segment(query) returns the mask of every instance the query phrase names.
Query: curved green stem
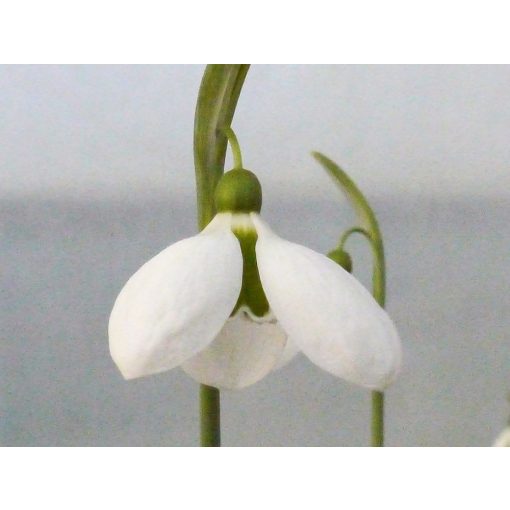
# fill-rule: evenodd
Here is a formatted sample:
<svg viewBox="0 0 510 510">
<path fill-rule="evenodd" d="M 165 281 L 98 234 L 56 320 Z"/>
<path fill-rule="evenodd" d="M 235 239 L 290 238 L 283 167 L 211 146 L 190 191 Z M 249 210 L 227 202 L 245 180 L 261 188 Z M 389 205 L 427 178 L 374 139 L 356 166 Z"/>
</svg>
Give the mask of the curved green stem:
<svg viewBox="0 0 510 510">
<path fill-rule="evenodd" d="M 340 248 L 343 249 L 345 244 L 348 239 L 352 234 L 357 233 L 364 235 L 368 240 L 371 244 L 372 243 L 372 239 L 368 231 L 360 227 L 353 227 L 344 232 L 340 240 L 339 245 Z"/>
<path fill-rule="evenodd" d="M 365 197 L 349 176 L 336 164 L 321 153 L 313 152 L 313 156 L 325 169 L 346 196 L 356 212 L 361 225 L 350 229 L 343 235 L 340 244 L 343 249 L 343 244 L 352 233 L 361 233 L 369 240 L 373 257 L 372 292 L 375 299 L 382 308 L 385 303 L 385 261 L 382 237 L 377 220 L 373 211 Z M 373 391 L 371 409 L 371 446 L 384 446 L 384 393 L 377 391 Z"/>
<path fill-rule="evenodd" d="M 228 65 L 214 64 L 206 67 L 199 91 L 195 115 L 194 134 L 194 157 L 197 188 L 197 200 L 198 224 L 200 231 L 211 221 L 215 214 L 214 193 L 217 184 L 223 173 L 227 144 L 225 129 L 230 127 L 237 103 L 249 66 L 245 64 Z M 205 385 L 200 385 L 200 437 L 202 446 L 220 446 L 220 397 L 219 390 Z"/>
<path fill-rule="evenodd" d="M 235 133 L 231 127 L 223 128 L 224 133 L 228 140 L 231 147 L 234 163 L 234 169 L 243 169 L 242 156 L 240 146 L 237 137 Z"/>
</svg>

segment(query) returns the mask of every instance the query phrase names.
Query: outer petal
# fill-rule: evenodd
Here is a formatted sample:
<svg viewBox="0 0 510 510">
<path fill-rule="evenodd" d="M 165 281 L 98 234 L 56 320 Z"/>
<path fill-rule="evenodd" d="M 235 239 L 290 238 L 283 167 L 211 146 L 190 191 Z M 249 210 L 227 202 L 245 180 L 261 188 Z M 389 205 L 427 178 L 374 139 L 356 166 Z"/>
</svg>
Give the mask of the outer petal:
<svg viewBox="0 0 510 510">
<path fill-rule="evenodd" d="M 235 305 L 241 288 L 243 262 L 239 243 L 230 229 L 230 214 L 217 215 L 202 233 L 174 244 L 164 250 L 140 268 L 128 281 L 117 298 L 110 317 L 109 328 L 110 353 L 125 378 L 130 379 L 164 371 L 175 367 L 204 348 L 217 336 Z"/>
<path fill-rule="evenodd" d="M 268 322 L 255 322 L 244 312 L 240 312 L 227 322 L 218 336 L 208 347 L 182 365 L 184 371 L 200 383 L 221 388 L 232 389 L 239 389 L 255 383 L 264 377 L 274 368 L 282 354 L 286 343 L 286 334 L 274 321 Z"/>
<path fill-rule="evenodd" d="M 352 382 L 371 389 L 383 389 L 393 381 L 399 370 L 401 359 L 401 349 L 398 334 L 389 316 L 375 301 L 369 292 L 351 275 L 328 258 L 307 248 L 284 240 L 274 234 L 254 213 L 253 220 L 257 228 L 258 238 L 256 249 L 258 266 L 262 284 L 272 310 L 289 336 L 312 362 L 331 373 Z"/>
</svg>

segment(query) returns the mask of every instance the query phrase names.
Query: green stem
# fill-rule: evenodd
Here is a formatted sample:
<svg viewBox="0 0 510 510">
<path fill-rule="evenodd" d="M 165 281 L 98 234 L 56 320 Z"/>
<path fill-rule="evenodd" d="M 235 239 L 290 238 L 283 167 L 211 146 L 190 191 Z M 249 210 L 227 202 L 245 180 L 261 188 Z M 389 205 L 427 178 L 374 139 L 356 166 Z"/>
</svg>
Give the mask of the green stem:
<svg viewBox="0 0 510 510">
<path fill-rule="evenodd" d="M 361 233 L 369 240 L 372 251 L 373 259 L 372 292 L 375 299 L 382 308 L 385 304 L 385 260 L 382 236 L 375 214 L 365 197 L 349 176 L 335 163 L 321 153 L 313 152 L 313 157 L 323 166 L 351 203 L 357 214 L 361 226 L 349 229 L 342 237 L 340 243 L 342 248 L 348 237 L 353 233 Z M 384 393 L 374 390 L 371 395 L 371 446 L 384 446 Z"/>
<path fill-rule="evenodd" d="M 382 237 L 378 228 L 378 234 L 374 239 L 371 235 L 371 244 L 373 252 L 373 272 L 372 281 L 373 285 L 372 292 L 375 299 L 381 307 L 384 307 L 386 294 L 385 290 L 385 261 Z M 371 446 L 376 447 L 384 447 L 384 392 L 372 391 L 371 422 Z"/>
<path fill-rule="evenodd" d="M 231 147 L 234 163 L 234 169 L 243 169 L 242 155 L 239 143 L 236 135 L 231 127 L 226 127 L 223 131 L 229 142 Z"/>
<path fill-rule="evenodd" d="M 380 447 L 384 446 L 384 392 L 373 391 L 371 395 L 372 399 L 371 431 L 371 447 Z"/>
<path fill-rule="evenodd" d="M 373 296 L 380 306 L 384 308 L 385 300 L 385 263 L 382 237 L 379 235 L 374 241 L 373 237 L 371 242 L 374 260 L 373 277 Z M 380 447 L 384 446 L 384 392 L 372 391 L 371 426 L 371 446 L 376 447 Z"/>
<path fill-rule="evenodd" d="M 205 385 L 200 385 L 200 445 L 203 447 L 217 447 L 221 446 L 220 407 L 220 394 L 219 389 Z"/>
<path fill-rule="evenodd" d="M 245 64 L 213 64 L 206 67 L 201 84 L 195 112 L 194 137 L 194 157 L 197 191 L 198 226 L 201 231 L 211 221 L 215 214 L 214 197 L 214 191 L 217 183 L 223 174 L 227 143 L 227 138 L 224 129 L 230 127 L 237 103 L 249 66 Z M 199 395 L 200 405 L 200 437 L 202 446 L 220 446 L 220 394 L 218 389 L 204 385 L 200 385 Z"/>
</svg>

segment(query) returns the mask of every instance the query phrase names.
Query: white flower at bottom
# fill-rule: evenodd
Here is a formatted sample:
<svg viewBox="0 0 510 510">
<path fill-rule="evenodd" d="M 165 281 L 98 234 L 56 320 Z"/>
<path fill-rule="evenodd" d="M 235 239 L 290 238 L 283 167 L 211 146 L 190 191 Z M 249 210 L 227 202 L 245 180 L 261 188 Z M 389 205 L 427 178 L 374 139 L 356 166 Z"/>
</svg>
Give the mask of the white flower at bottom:
<svg viewBox="0 0 510 510">
<path fill-rule="evenodd" d="M 242 388 L 258 381 L 291 359 L 298 350 L 323 369 L 350 382 L 372 389 L 382 390 L 395 380 L 401 361 L 401 349 L 398 334 L 390 318 L 369 293 L 353 276 L 327 257 L 302 246 L 285 240 L 274 234 L 257 213 L 238 213 L 222 212 L 198 235 L 173 244 L 142 266 L 127 282 L 114 304 L 109 323 L 110 353 L 124 377 L 130 379 L 165 371 L 180 365 L 192 377 L 202 383 L 221 388 Z M 254 313 L 247 304 L 241 302 L 243 278 L 251 270 L 251 278 L 259 278 L 270 309 L 263 315 Z M 250 266 L 242 255 L 239 232 L 256 236 L 256 264 Z"/>
</svg>

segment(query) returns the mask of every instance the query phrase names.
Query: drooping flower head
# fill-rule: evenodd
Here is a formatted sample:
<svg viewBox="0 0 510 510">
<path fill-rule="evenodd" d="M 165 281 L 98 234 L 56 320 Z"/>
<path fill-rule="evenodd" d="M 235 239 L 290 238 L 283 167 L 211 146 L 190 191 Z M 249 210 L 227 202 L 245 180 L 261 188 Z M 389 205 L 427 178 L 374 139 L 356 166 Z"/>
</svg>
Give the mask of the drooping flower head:
<svg viewBox="0 0 510 510">
<path fill-rule="evenodd" d="M 125 378 L 131 379 L 161 372 L 180 366 L 198 382 L 221 388 L 242 388 L 257 382 L 273 370 L 282 366 L 300 351 L 321 368 L 348 381 L 371 389 L 382 390 L 392 383 L 398 372 L 401 360 L 400 339 L 392 321 L 371 295 L 352 275 L 331 259 L 303 246 L 287 241 L 276 235 L 260 217 L 262 198 L 260 183 L 252 171 L 235 169 L 223 175 L 216 189 L 216 215 L 202 233 L 171 245 L 146 263 L 128 280 L 114 304 L 109 323 L 109 338 L 111 355 Z"/>
</svg>

